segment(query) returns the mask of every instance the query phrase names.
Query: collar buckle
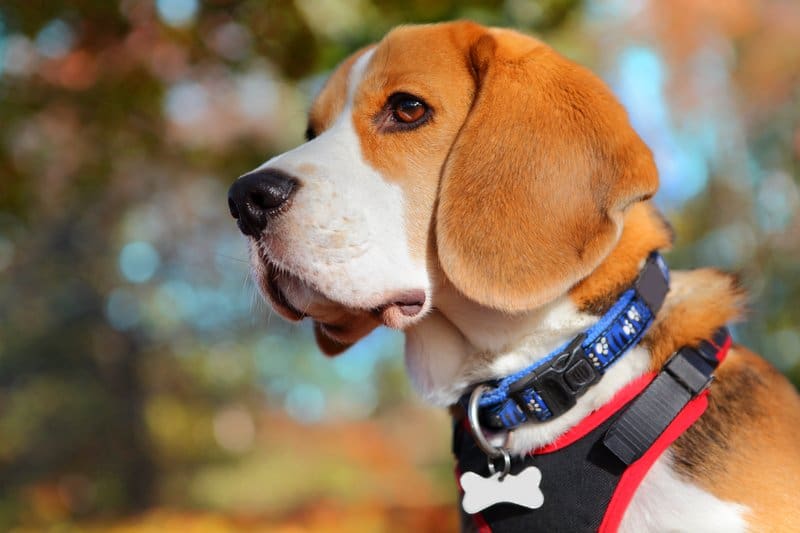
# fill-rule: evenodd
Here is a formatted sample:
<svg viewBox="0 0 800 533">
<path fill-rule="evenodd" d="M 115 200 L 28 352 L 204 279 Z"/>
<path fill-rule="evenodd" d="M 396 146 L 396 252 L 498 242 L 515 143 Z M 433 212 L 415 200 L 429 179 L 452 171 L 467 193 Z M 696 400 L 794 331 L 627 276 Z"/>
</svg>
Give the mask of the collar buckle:
<svg viewBox="0 0 800 533">
<path fill-rule="evenodd" d="M 532 372 L 509 385 L 508 394 L 525 414 L 536 419 L 536 412 L 546 407 L 555 418 L 574 406 L 578 398 L 584 394 L 589 387 L 599 380 L 602 375 L 589 360 L 582 346 L 587 334 L 580 334 L 572 340 L 563 352 Z M 546 405 L 540 406 L 531 393 L 532 389 Z"/>
<path fill-rule="evenodd" d="M 509 376 L 486 382 L 494 388 L 482 397 L 479 406 L 481 421 L 485 426 L 497 429 L 510 429 L 529 421 L 543 422 L 559 416 L 574 406 L 589 387 L 599 381 L 607 369 L 641 340 L 655 319 L 669 289 L 669 270 L 661 257 L 655 250 L 648 257 L 634 285 L 620 294 L 617 300 L 596 323 L 582 334 L 574 338 L 563 348 L 558 348 L 543 358 Z M 466 405 L 466 395 L 460 400 Z"/>
</svg>

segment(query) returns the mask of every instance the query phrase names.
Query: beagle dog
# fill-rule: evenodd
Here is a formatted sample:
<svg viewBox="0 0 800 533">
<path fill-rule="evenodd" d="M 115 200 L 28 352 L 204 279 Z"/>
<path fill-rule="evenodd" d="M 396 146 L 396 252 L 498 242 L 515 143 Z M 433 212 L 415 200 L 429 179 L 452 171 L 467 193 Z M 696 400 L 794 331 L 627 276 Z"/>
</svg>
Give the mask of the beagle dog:
<svg viewBox="0 0 800 533">
<path fill-rule="evenodd" d="M 398 27 L 376 44 L 356 52 L 336 69 L 310 108 L 306 142 L 236 180 L 229 193 L 229 208 L 249 243 L 254 279 L 277 312 L 291 322 L 311 318 L 319 348 L 328 355 L 339 354 L 381 324 L 405 332 L 405 362 L 415 390 L 432 405 L 451 407 L 477 383 L 508 376 L 533 363 L 594 324 L 636 279 L 650 252 L 671 247 L 672 231 L 650 200 L 659 182 L 652 154 L 630 125 L 626 112 L 599 78 L 531 36 L 467 22 Z M 792 385 L 762 358 L 735 343 L 715 373 L 705 413 L 655 460 L 636 489 L 620 521 L 619 531 L 787 531 L 800 529 L 800 398 Z M 659 371 L 679 348 L 710 338 L 718 328 L 741 317 L 744 296 L 734 277 L 709 268 L 672 273 L 669 291 L 646 334 L 562 415 L 547 422 L 527 422 L 499 437 L 513 458 L 557 440 L 643 374 Z"/>
</svg>

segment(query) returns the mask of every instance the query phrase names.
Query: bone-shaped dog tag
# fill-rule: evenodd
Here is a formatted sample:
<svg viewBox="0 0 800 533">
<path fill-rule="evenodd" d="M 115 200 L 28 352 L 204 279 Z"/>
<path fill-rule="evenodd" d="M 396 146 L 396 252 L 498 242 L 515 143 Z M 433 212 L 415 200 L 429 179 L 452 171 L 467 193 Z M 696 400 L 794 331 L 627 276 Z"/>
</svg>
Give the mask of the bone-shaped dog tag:
<svg viewBox="0 0 800 533">
<path fill-rule="evenodd" d="M 503 472 L 496 472 L 487 479 L 473 472 L 465 472 L 459 480 L 464 493 L 462 504 L 463 510 L 472 515 L 498 503 L 511 503 L 537 510 L 543 503 L 544 497 L 539 485 L 542 477 L 540 470 L 534 466 L 530 466 L 516 475 L 507 474 L 501 481 L 500 477 Z"/>
</svg>

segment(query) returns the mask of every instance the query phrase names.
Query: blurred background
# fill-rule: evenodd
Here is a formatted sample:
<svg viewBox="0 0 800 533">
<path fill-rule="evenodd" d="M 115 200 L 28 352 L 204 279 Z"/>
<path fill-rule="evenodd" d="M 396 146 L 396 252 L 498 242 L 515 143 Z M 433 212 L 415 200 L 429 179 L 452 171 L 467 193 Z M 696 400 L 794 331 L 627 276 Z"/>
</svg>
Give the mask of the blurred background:
<svg viewBox="0 0 800 533">
<path fill-rule="evenodd" d="M 635 127 L 654 150 L 663 185 L 656 199 L 678 231 L 677 247 L 667 256 L 672 266 L 715 265 L 740 272 L 752 298 L 750 323 L 736 327 L 736 337 L 765 355 L 797 384 L 800 379 L 800 169 L 800 3 L 796 1 L 600 0 L 389 1 L 365 0 L 53 0 L 0 2 L 0 531 L 448 531 L 457 526 L 447 414 L 421 405 L 409 390 L 402 366 L 402 336 L 379 330 L 342 357 L 330 360 L 318 354 L 308 325 L 290 326 L 269 312 L 249 279 L 245 242 L 228 214 L 225 191 L 234 178 L 302 140 L 307 106 L 334 65 L 355 49 L 377 39 L 396 24 L 465 18 L 539 34 L 564 54 L 598 71 L 629 110 Z"/>
</svg>

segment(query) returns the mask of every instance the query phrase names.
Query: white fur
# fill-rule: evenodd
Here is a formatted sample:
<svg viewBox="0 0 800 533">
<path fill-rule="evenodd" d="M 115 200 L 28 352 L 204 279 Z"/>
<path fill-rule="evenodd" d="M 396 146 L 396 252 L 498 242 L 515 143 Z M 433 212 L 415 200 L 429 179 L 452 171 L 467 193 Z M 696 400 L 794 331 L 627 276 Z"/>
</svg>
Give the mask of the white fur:
<svg viewBox="0 0 800 533">
<path fill-rule="evenodd" d="M 467 387 L 471 384 L 468 374 L 464 369 L 465 356 L 469 351 L 469 345 L 459 330 L 438 311 L 434 311 L 418 324 L 406 330 L 405 361 L 407 370 L 415 389 L 428 403 L 442 407 L 446 407 L 454 403 Z"/>
<path fill-rule="evenodd" d="M 723 501 L 696 486 L 681 479 L 672 468 L 672 457 L 668 450 L 652 466 L 634 495 L 624 515 L 619 529 L 619 533 L 664 532 L 721 533 L 735 533 L 747 531 L 747 525 L 744 517 L 748 511 L 745 506 Z"/>
<path fill-rule="evenodd" d="M 405 200 L 400 187 L 387 181 L 365 161 L 353 122 L 353 100 L 365 70 L 372 56 L 371 50 L 362 55 L 354 65 L 350 74 L 346 105 L 332 126 L 311 141 L 266 162 L 260 169 L 278 169 L 298 177 L 302 184 L 293 198 L 291 208 L 270 225 L 262 241 L 266 253 L 274 263 L 301 279 L 330 300 L 355 308 L 368 309 L 387 303 L 388 298 L 408 290 L 421 289 L 426 292 L 426 311 L 430 306 L 430 284 L 423 259 L 412 259 L 405 228 Z M 303 302 L 297 302 L 298 294 L 286 294 L 293 303 L 302 306 Z"/>
<path fill-rule="evenodd" d="M 406 356 L 407 368 L 418 393 L 436 405 L 446 406 L 454 403 L 470 384 L 510 374 L 536 361 L 593 323 L 597 318 L 590 315 L 578 313 L 570 299 L 565 296 L 534 311 L 513 315 L 481 307 L 451 289 L 441 289 L 434 294 L 438 313 L 433 313 L 411 328 L 407 329 Z"/>
</svg>

